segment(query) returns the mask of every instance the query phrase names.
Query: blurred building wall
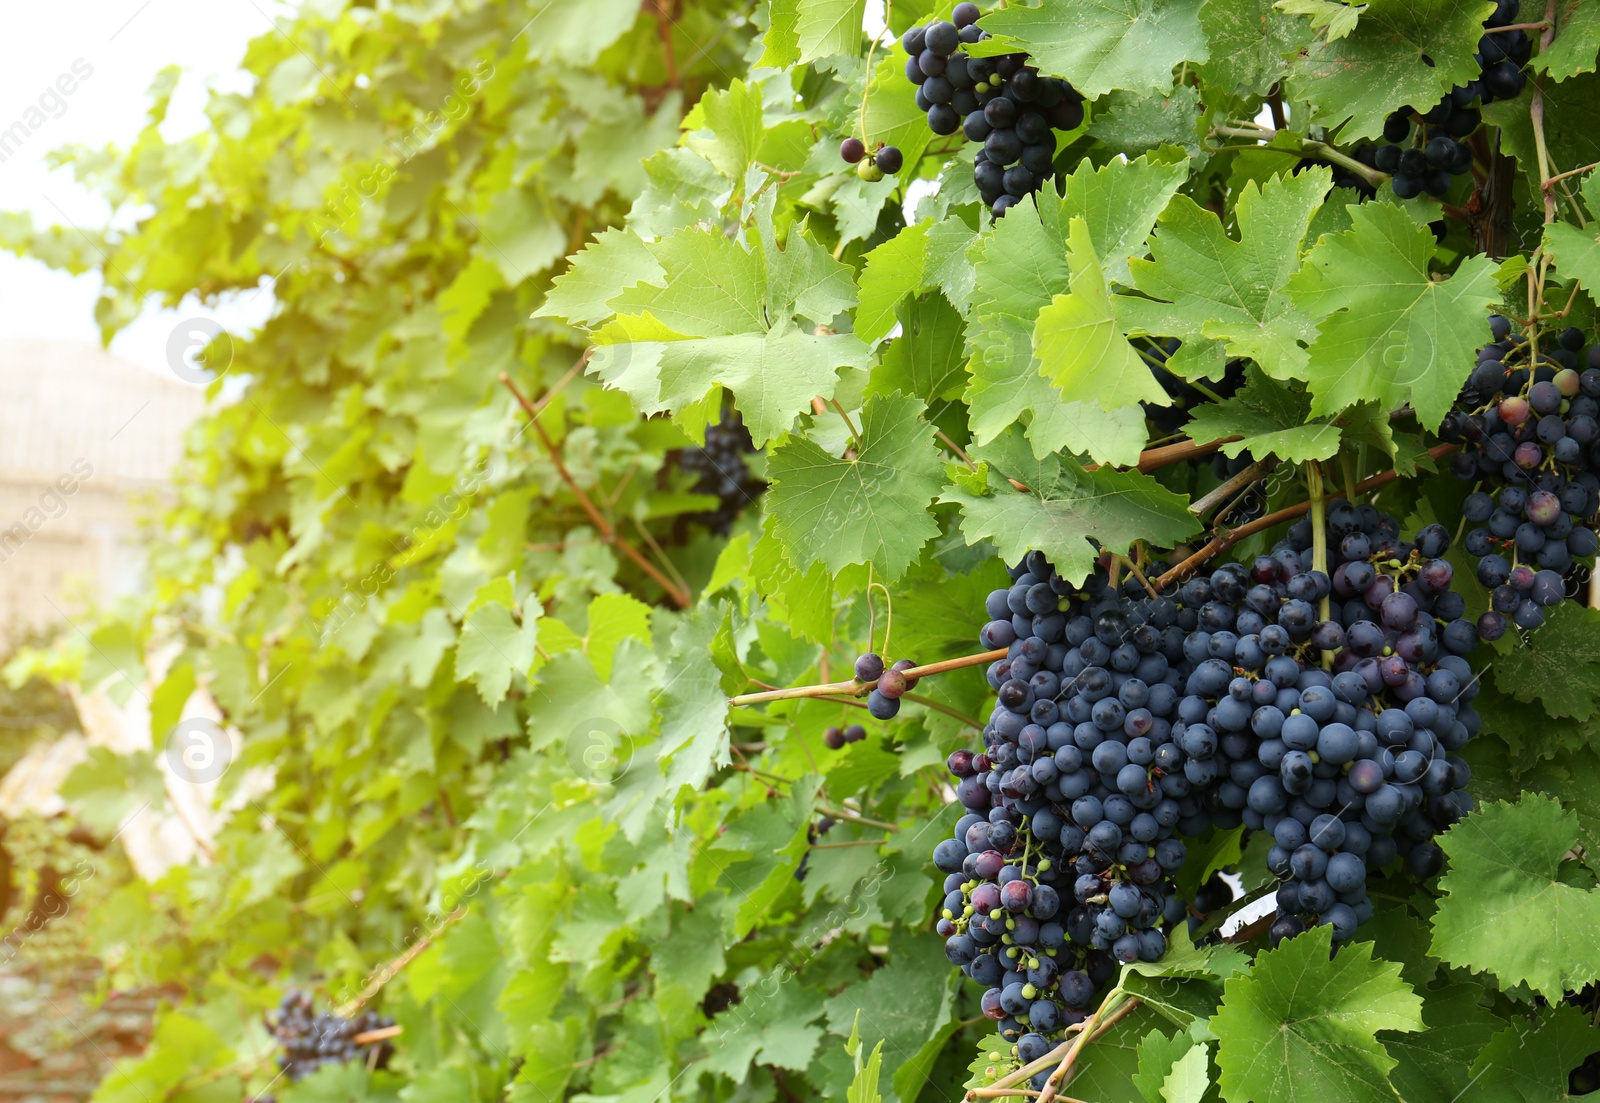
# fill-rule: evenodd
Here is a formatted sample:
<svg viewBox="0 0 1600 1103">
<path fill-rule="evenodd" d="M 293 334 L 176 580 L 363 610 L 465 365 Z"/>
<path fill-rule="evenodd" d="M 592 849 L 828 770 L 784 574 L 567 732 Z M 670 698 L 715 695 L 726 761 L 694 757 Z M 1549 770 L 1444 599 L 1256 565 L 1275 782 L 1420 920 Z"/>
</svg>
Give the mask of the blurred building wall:
<svg viewBox="0 0 1600 1103">
<path fill-rule="evenodd" d="M 0 342 L 0 649 L 10 644 L 25 629 L 52 625 L 141 585 L 142 560 L 134 503 L 161 494 L 182 457 L 184 433 L 204 408 L 203 390 L 138 368 L 92 346 L 58 341 L 12 339 Z"/>
</svg>

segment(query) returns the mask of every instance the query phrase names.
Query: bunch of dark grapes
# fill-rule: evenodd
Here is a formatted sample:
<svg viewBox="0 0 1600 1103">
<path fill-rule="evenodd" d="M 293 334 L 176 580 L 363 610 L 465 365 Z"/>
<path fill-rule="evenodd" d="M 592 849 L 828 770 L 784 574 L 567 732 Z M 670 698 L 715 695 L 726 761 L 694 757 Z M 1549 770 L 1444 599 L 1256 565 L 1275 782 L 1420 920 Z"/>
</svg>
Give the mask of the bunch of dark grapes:
<svg viewBox="0 0 1600 1103">
<path fill-rule="evenodd" d="M 339 1064 L 354 1060 L 369 1063 L 372 1068 L 385 1068 L 394 1050 L 387 1040 L 358 1044 L 352 1040 L 357 1036 L 394 1025 L 394 1020 L 367 1009 L 353 1019 L 347 1020 L 331 1012 L 316 1014 L 312 995 L 291 989 L 282 999 L 275 1022 L 269 1022 L 269 1026 L 284 1052 L 279 1056 L 279 1066 L 291 1081 L 299 1081 L 324 1065 Z"/>
<path fill-rule="evenodd" d="M 825 744 L 829 749 L 840 750 L 847 744 L 863 741 L 866 737 L 866 730 L 862 725 L 852 724 L 845 727 L 831 726 L 826 729 L 823 736 Z"/>
<path fill-rule="evenodd" d="M 975 24 L 980 13 L 976 4 L 966 2 L 956 5 L 950 21 L 938 20 L 909 29 L 901 40 L 907 55 L 906 76 L 918 87 L 917 102 L 935 135 L 948 136 L 961 132 L 966 140 L 984 144 L 975 157 L 974 180 L 984 201 L 997 218 L 1023 198 L 1039 190 L 1055 172 L 1056 131 L 1072 131 L 1082 124 L 1084 116 L 1083 97 L 1065 81 L 1041 76 L 1024 52 L 991 57 L 971 57 L 961 48 L 989 37 Z"/>
<path fill-rule="evenodd" d="M 704 446 L 683 449 L 678 458 L 678 467 L 696 477 L 692 492 L 717 497 L 720 502 L 715 510 L 684 517 L 684 524 L 699 524 L 717 535 L 726 535 L 739 514 L 764 492 L 767 484 L 750 470 L 746 457 L 756 452 L 751 437 L 739 414 L 729 408 L 719 423 L 708 426 Z"/>
<path fill-rule="evenodd" d="M 1332 924 L 1336 941 L 1345 941 L 1372 913 L 1365 886 L 1368 872 L 1403 858 L 1413 876 L 1429 879 L 1440 871 L 1444 854 L 1431 840 L 1471 810 L 1470 769 L 1456 754 L 1479 729 L 1480 719 L 1470 704 L 1479 686 L 1466 657 L 1478 646 L 1478 627 L 1465 616 L 1465 599 L 1452 587 L 1453 569 L 1445 558 L 1450 534 L 1439 524 L 1421 529 L 1414 543 L 1400 541 L 1398 521 L 1370 507 L 1335 500 L 1328 508 L 1330 617 L 1310 626 L 1306 638 L 1316 653 L 1333 654 L 1329 670 L 1302 669 L 1296 694 L 1283 693 L 1249 713 L 1248 728 L 1260 741 L 1256 760 L 1277 776 L 1250 784 L 1243 820 L 1274 834 L 1267 864 L 1282 880 L 1272 940 L 1295 935 L 1312 922 Z M 1311 524 L 1298 522 L 1273 554 L 1280 563 L 1312 546 Z M 1264 575 L 1268 560 L 1258 559 L 1251 577 Z"/>
<path fill-rule="evenodd" d="M 950 960 L 986 988 L 981 1008 L 1025 1054 L 1085 1016 L 1119 962 L 1159 960 L 1171 925 L 1190 914 L 1170 881 L 1187 858 L 1183 841 L 1214 826 L 1272 833 L 1269 865 L 1281 879 L 1274 942 L 1324 923 L 1342 943 L 1373 913 L 1366 891 L 1367 872 L 1403 858 L 1417 877 L 1437 874 L 1443 855 L 1430 840 L 1471 808 L 1466 764 L 1454 755 L 1480 723 L 1468 704 L 1477 687 L 1465 658 L 1479 640 L 1444 556 L 1449 534 L 1431 525 L 1410 544 L 1399 539 L 1396 519 L 1336 500 L 1326 508 L 1332 575 L 1308 568 L 1313 524 L 1299 521 L 1269 555 L 1191 578 L 1170 594 L 1151 597 L 1136 579 L 1114 588 L 1100 572 L 1073 588 L 1035 551 L 1012 571 L 1013 586 L 989 594 L 981 645 L 1009 652 L 988 669 L 999 700 L 983 731 L 983 751 L 956 751 L 948 762 L 965 815 L 933 855 L 947 894 L 937 925 Z M 1221 907 L 1232 894 L 1209 885 L 1197 914 Z"/>
<path fill-rule="evenodd" d="M 1406 200 L 1424 192 L 1439 198 L 1448 193 L 1452 178 L 1470 173 L 1474 154 L 1465 141 L 1481 124 L 1481 113 L 1473 104 L 1513 98 L 1522 92 L 1526 79 L 1522 67 L 1530 58 L 1532 43 L 1525 30 L 1496 31 L 1517 21 L 1519 0 L 1499 0 L 1496 10 L 1486 22 L 1475 58 L 1482 72 L 1480 77 L 1453 89 L 1440 102 L 1423 112 L 1405 106 L 1388 116 L 1383 135 L 1388 144 L 1357 150 L 1358 159 L 1390 175 L 1396 196 Z"/>
<path fill-rule="evenodd" d="M 1544 609 L 1560 603 L 1567 591 L 1566 577 L 1576 559 L 1592 557 L 1600 547 L 1595 528 L 1600 505 L 1600 346 L 1584 351 L 1584 333 L 1572 327 L 1559 334 L 1554 350 L 1536 354 L 1526 335 L 1513 332 L 1509 320 L 1496 314 L 1489 319 L 1493 341 L 1484 347 L 1455 409 L 1440 428 L 1443 439 L 1463 442 L 1463 450 L 1451 459 L 1451 469 L 1461 480 L 1479 480 L 1482 486 L 1466 497 L 1462 511 L 1473 528 L 1465 535 L 1464 548 L 1478 559 L 1477 579 L 1491 591 L 1491 609 L 1479 620 L 1479 631 L 1486 639 L 1499 639 L 1510 617 L 1519 628 L 1532 629 L 1544 623 Z"/>
</svg>

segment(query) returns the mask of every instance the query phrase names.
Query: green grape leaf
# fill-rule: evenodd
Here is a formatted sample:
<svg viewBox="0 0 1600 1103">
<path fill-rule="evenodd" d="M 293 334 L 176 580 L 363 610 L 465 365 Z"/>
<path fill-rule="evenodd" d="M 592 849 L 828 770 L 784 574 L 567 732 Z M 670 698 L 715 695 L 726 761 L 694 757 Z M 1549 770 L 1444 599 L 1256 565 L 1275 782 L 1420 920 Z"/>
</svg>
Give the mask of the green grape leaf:
<svg viewBox="0 0 1600 1103">
<path fill-rule="evenodd" d="M 685 785 L 698 789 L 715 769 L 729 762 L 728 701 L 721 684 L 721 673 L 712 655 L 714 639 L 727 619 L 726 606 L 720 603 L 699 607 L 686 614 L 673 633 L 662 687 L 656 703 L 660 713 L 661 757 L 670 761 L 667 786 L 674 791 Z"/>
<path fill-rule="evenodd" d="M 1309 16 L 1311 29 L 1324 32 L 1323 36 L 1326 41 L 1336 41 L 1347 36 L 1354 30 L 1367 7 L 1366 3 L 1346 3 L 1342 0 L 1277 0 L 1273 7 L 1288 14 Z"/>
<path fill-rule="evenodd" d="M 1428 264 L 1438 254 L 1432 233 L 1393 203 L 1365 203 L 1351 209 L 1354 229 L 1320 238 L 1289 285 L 1292 302 L 1319 322 L 1318 335 L 1311 347 L 1308 374 L 1314 416 L 1335 413 L 1358 402 L 1376 399 L 1388 409 L 1409 402 L 1425 427 L 1437 427 L 1456 398 L 1480 343 L 1485 310 L 1499 301 L 1492 260 L 1481 255 L 1465 260 L 1447 281 L 1432 280 Z"/>
<path fill-rule="evenodd" d="M 1439 841 L 1449 858 L 1449 868 L 1438 884 L 1444 895 L 1433 918 L 1432 954 L 1453 965 L 1493 974 L 1506 986 L 1523 982 L 1555 1003 L 1565 990 L 1575 990 L 1600 977 L 1600 891 L 1577 887 L 1563 879 L 1563 856 L 1577 838 L 1578 817 L 1552 798 L 1527 792 L 1515 803 L 1498 802 L 1485 805 L 1452 827 Z"/>
<path fill-rule="evenodd" d="M 590 360 L 589 371 L 629 395 L 646 410 L 681 409 L 703 400 L 716 385 L 732 391 L 755 444 L 760 446 L 789 430 L 797 413 L 809 407 L 811 396 L 832 396 L 838 368 L 867 368 L 867 350 L 853 335 L 819 335 L 803 332 L 786 322 L 766 334 L 747 333 L 696 340 L 639 341 L 601 346 Z"/>
<path fill-rule="evenodd" d="M 1138 1043 L 1138 1070 L 1131 1080 L 1147 1103 L 1165 1103 L 1161 1087 L 1175 1066 L 1196 1044 L 1190 1037 L 1182 1032 L 1169 1036 L 1159 1030 L 1152 1030 Z"/>
<path fill-rule="evenodd" d="M 1494 682 L 1496 689 L 1525 703 L 1539 705 L 1549 716 L 1589 720 L 1600 707 L 1600 613 L 1574 603 L 1564 602 L 1546 612 L 1546 621 L 1527 645 L 1515 647 L 1494 664 Z"/>
<path fill-rule="evenodd" d="M 672 330 L 693 337 L 723 336 L 764 330 L 767 326 L 764 307 L 767 273 L 761 256 L 723 235 L 690 227 L 647 247 L 663 273 L 656 281 L 636 283 L 612 301 L 617 313 L 649 314 Z"/>
<path fill-rule="evenodd" d="M 1109 151 L 1130 158 L 1153 148 L 1182 148 L 1198 165 L 1203 164 L 1207 156 L 1200 140 L 1203 109 L 1197 89 L 1181 84 L 1162 97 L 1124 91 L 1113 92 L 1097 102 L 1095 116 L 1088 130 L 1089 134 L 1103 143 Z"/>
<path fill-rule="evenodd" d="M 1058 294 L 1038 313 L 1032 345 L 1045 375 L 1067 401 L 1094 402 L 1107 412 L 1139 402 L 1168 406 L 1172 400 L 1140 355 L 1132 348 L 1116 315 L 1105 273 L 1095 252 L 1087 225 L 1082 218 L 1072 218 L 1068 232 L 1068 253 L 1072 271 L 1069 294 Z"/>
<path fill-rule="evenodd" d="M 937 1036 L 952 1012 L 953 976 L 945 961 L 941 941 L 901 930 L 889 942 L 889 962 L 865 979 L 851 985 L 826 1002 L 829 1031 L 842 1036 L 859 1021 L 862 1044 L 882 1042 L 886 1063 L 897 1070 L 887 1103 L 912 1096 L 923 1081 L 920 1075 L 912 1085 L 899 1075 L 930 1039 Z"/>
<path fill-rule="evenodd" d="M 1321 205 L 1331 183 L 1328 169 L 1314 168 L 1297 175 L 1271 178 L 1261 187 L 1251 180 L 1239 193 L 1235 212 L 1240 239 L 1230 239 L 1220 219 L 1185 196 L 1177 197 L 1164 211 L 1151 244 L 1152 259 L 1132 261 L 1133 284 L 1149 298 L 1119 297 L 1118 310 L 1125 322 L 1136 322 L 1140 331 L 1191 341 L 1201 337 L 1223 341 L 1231 355 L 1251 359 L 1275 379 L 1302 379 L 1307 372 L 1308 356 L 1303 346 L 1317 338 L 1313 321 L 1298 309 L 1285 290 L 1300 265 L 1300 251 L 1312 218 Z"/>
<path fill-rule="evenodd" d="M 1185 62 L 1204 62 L 1208 56 L 1206 39 L 1198 16 L 1204 0 L 1099 0 L 1091 5 L 1069 0 L 1045 0 L 1038 6 L 1001 8 L 981 18 L 980 25 L 994 37 L 969 49 L 978 56 L 1024 50 L 1043 74 L 1065 78 L 1083 95 L 1093 100 L 1115 89 L 1163 93 L 1173 86 L 1173 68 Z"/>
<path fill-rule="evenodd" d="M 1472 1063 L 1470 1084 L 1453 1103 L 1542 1103 L 1569 1098 L 1569 1072 L 1581 1065 L 1594 1049 L 1595 1032 L 1588 1015 L 1577 1008 L 1558 1005 L 1537 1024 L 1520 1019 L 1494 1036 Z"/>
<path fill-rule="evenodd" d="M 726 89 L 711 89 L 704 94 L 683 122 L 684 128 L 689 131 L 684 140 L 685 145 L 711 162 L 721 174 L 733 181 L 742 180 L 755 157 L 765 134 L 760 88 L 735 78 Z"/>
<path fill-rule="evenodd" d="M 769 28 L 764 38 L 765 51 L 759 63 L 764 66 L 787 67 L 825 57 L 859 53 L 866 0 L 772 0 Z"/>
<path fill-rule="evenodd" d="M 824 1009 L 815 992 L 795 982 L 786 972 L 761 977 L 751 988 L 752 994 L 715 1017 L 706 1035 L 714 1041 L 705 1067 L 742 1084 L 753 1061 L 798 1071 L 807 1068 L 823 1038 L 824 1027 L 812 1024 Z"/>
<path fill-rule="evenodd" d="M 991 443 L 973 450 L 974 455 L 990 464 L 988 493 L 980 496 L 958 487 L 948 488 L 939 500 L 960 506 L 962 531 L 969 544 L 992 539 L 1007 562 L 1016 562 L 1032 549 L 1043 550 L 1068 582 L 1081 582 L 1093 568 L 1100 547 L 1123 552 L 1137 539 L 1147 539 L 1157 546 L 1172 546 L 1199 530 L 1199 521 L 1188 509 L 1188 500 L 1139 472 L 1087 471 L 1066 459 L 1053 456 L 1037 459 L 1015 429 Z M 1029 490 L 1019 492 L 1006 479 L 1021 481 Z"/>
<path fill-rule="evenodd" d="M 932 222 L 925 220 L 909 226 L 865 254 L 863 267 L 858 279 L 859 302 L 855 319 L 855 335 L 872 345 L 890 333 L 896 321 L 898 304 L 906 297 L 923 289 L 929 249 L 928 235 Z"/>
<path fill-rule="evenodd" d="M 968 268 L 963 253 L 975 235 L 957 216 L 937 223 L 927 220 L 912 225 L 867 253 L 859 279 L 859 301 L 855 321 L 855 334 L 869 344 L 875 344 L 891 331 L 897 319 L 897 308 L 905 297 L 939 289 L 958 307 L 967 300 L 960 292 L 962 270 Z"/>
<path fill-rule="evenodd" d="M 1467 1088 L 1475 1059 L 1503 1023 L 1482 1005 L 1486 995 L 1482 987 L 1466 982 L 1428 991 L 1421 1012 L 1426 1029 L 1413 1033 L 1382 1032 L 1380 1040 L 1399 1063 L 1389 1076 L 1399 1096 L 1408 1103 L 1454 1103 Z"/>
<path fill-rule="evenodd" d="M 768 504 L 775 521 L 775 531 L 794 564 L 802 570 L 820 561 L 834 574 L 853 563 L 871 563 L 885 580 L 897 579 L 916 558 L 923 544 L 940 530 L 927 508 L 942 486 L 942 461 L 933 442 L 932 426 L 921 418 L 925 405 L 919 400 L 898 394 L 868 398 L 860 413 L 860 442 L 853 456 L 835 456 L 807 437 L 796 435 L 773 449 L 768 458 Z"/>
<path fill-rule="evenodd" d="M 1263 96 L 1286 75 L 1290 58 L 1311 44 L 1313 30 L 1299 20 L 1281 18 L 1274 10 L 1274 0 L 1207 0 L 1199 15 L 1209 46 L 1209 59 L 1200 69 L 1206 87 L 1228 89 L 1240 97 Z"/>
<path fill-rule="evenodd" d="M 1597 55 L 1600 51 L 1600 8 L 1583 0 L 1557 0 L 1555 15 L 1556 36 L 1549 47 L 1540 51 L 1533 60 L 1532 68 L 1547 73 L 1553 81 L 1560 82 L 1581 74 L 1595 72 Z M 1539 36 L 1536 31 L 1529 34 L 1534 37 Z"/>
<path fill-rule="evenodd" d="M 1395 1096 L 1387 1078 L 1396 1061 L 1373 1036 L 1380 1030 L 1414 1031 L 1423 1029 L 1422 1000 L 1400 977 L 1399 966 L 1372 957 L 1371 943 L 1349 943 L 1330 961 L 1331 928 L 1324 924 L 1257 956 L 1252 970 L 1227 980 L 1222 1006 L 1209 1025 L 1218 1038 L 1222 1093 L 1229 1099 L 1301 1103 L 1337 1099 L 1349 1103 L 1392 1102 Z"/>
<path fill-rule="evenodd" d="M 767 313 L 794 313 L 817 322 L 828 323 L 837 315 L 854 307 L 857 301 L 854 269 L 830 256 L 809 234 L 804 221 L 791 230 L 783 247 L 778 246 L 772 217 L 778 193 L 774 191 L 765 192 L 756 207 L 756 221 L 767 273 Z"/>
<path fill-rule="evenodd" d="M 1544 252 L 1554 260 L 1556 269 L 1562 276 L 1577 281 L 1592 298 L 1600 296 L 1600 239 L 1596 236 L 1594 224 L 1582 230 L 1564 221 L 1545 224 L 1543 243 Z M 1600 211 L 1600 178 L 1592 172 L 1584 177 L 1581 189 L 1584 200 L 1590 211 Z"/>
<path fill-rule="evenodd" d="M 572 257 L 570 265 L 555 281 L 550 291 L 534 316 L 560 318 L 574 325 L 595 325 L 615 312 L 608 304 L 626 289 L 638 283 L 659 283 L 666 276 L 644 241 L 628 230 L 612 228 L 601 233 L 580 252 Z"/>
<path fill-rule="evenodd" d="M 859 1032 L 859 1013 L 846 1046 L 846 1052 L 852 1057 L 855 1067 L 855 1075 L 846 1093 L 846 1103 L 882 1103 L 882 1096 L 880 1091 L 883 1039 L 879 1040 L 868 1057 L 863 1061 L 861 1054 L 862 1047 Z"/>
<path fill-rule="evenodd" d="M 530 594 L 523 603 L 520 624 L 513 618 L 509 606 L 496 602 L 485 603 L 471 612 L 463 623 L 455 654 L 455 677 L 458 682 L 471 681 L 486 704 L 493 708 L 506 698 L 514 673 L 526 673 L 534 662 L 538 619 L 543 610 L 536 596 Z"/>
<path fill-rule="evenodd" d="M 1212 1084 L 1211 1075 L 1209 1045 L 1197 1042 L 1174 1063 L 1161 1085 L 1161 1098 L 1164 1103 L 1201 1103 Z"/>
<path fill-rule="evenodd" d="M 517 36 L 525 42 L 528 57 L 580 66 L 592 65 L 604 50 L 626 34 L 638 15 L 638 8 L 624 0 L 602 0 L 598 3 L 573 4 L 568 0 L 543 0 L 534 5 L 536 9 Z"/>
<path fill-rule="evenodd" d="M 1246 451 L 1258 459 L 1273 455 L 1293 464 L 1326 459 L 1338 453 L 1341 439 L 1341 429 L 1325 421 L 1308 421 L 1309 400 L 1303 391 L 1292 390 L 1251 367 L 1247 372 L 1245 387 L 1223 402 L 1200 404 L 1185 428 L 1191 439 L 1204 442 L 1235 435 L 1244 439 L 1222 446 L 1223 453 L 1233 458 Z"/>
<path fill-rule="evenodd" d="M 1482 75 L 1473 58 L 1484 20 L 1494 10 L 1489 0 L 1371 0 L 1351 33 L 1334 41 L 1316 40 L 1298 54 L 1291 68 L 1287 90 L 1291 99 L 1307 101 L 1315 111 L 1310 121 L 1341 129 L 1340 136 L 1347 141 L 1380 136 L 1387 114 L 1406 103 L 1426 111 L 1454 87 Z M 1424 54 L 1434 61 L 1432 67 L 1421 60 Z"/>
<path fill-rule="evenodd" d="M 936 292 L 916 300 L 904 299 L 896 311 L 902 334 L 887 345 L 867 387 L 868 395 L 899 392 L 917 398 L 929 406 L 941 409 L 959 396 L 966 383 L 964 338 L 965 328 L 961 316 L 942 294 Z"/>
</svg>

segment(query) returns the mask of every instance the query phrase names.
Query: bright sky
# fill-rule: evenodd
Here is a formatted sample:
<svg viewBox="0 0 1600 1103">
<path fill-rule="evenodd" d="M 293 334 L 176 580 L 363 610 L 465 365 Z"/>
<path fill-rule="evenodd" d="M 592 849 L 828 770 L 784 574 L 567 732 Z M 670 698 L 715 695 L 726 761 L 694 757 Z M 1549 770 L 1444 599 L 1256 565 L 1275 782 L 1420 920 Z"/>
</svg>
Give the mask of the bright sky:
<svg viewBox="0 0 1600 1103">
<path fill-rule="evenodd" d="M 271 16 L 284 8 L 270 0 L 73 0 L 69 3 L 9 4 L 0 62 L 0 211 L 31 211 L 37 225 L 100 227 L 108 209 L 74 182 L 69 169 L 49 171 L 45 154 L 66 144 L 127 146 L 143 126 L 149 85 L 159 69 L 177 63 L 184 73 L 162 131 L 170 138 L 193 133 L 208 124 L 203 113 L 206 88 L 244 89 L 237 67 L 249 39 L 272 30 Z M 94 276 L 73 277 L 0 252 L 0 357 L 7 337 L 34 337 L 100 343 L 92 312 L 100 281 Z M 175 311 L 151 308 L 113 342 L 112 352 L 135 364 L 167 375 L 167 340 L 181 321 L 205 316 L 238 333 L 260 323 L 272 305 L 266 291 L 217 313 L 192 303 Z"/>
</svg>

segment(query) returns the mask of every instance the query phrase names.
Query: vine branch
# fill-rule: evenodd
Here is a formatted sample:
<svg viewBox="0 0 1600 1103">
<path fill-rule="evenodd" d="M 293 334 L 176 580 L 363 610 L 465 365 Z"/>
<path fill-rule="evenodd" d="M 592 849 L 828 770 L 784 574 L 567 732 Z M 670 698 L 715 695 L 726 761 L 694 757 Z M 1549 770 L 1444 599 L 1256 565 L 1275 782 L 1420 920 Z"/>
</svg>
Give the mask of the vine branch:
<svg viewBox="0 0 1600 1103">
<path fill-rule="evenodd" d="M 538 418 L 543 409 L 529 400 L 507 373 L 501 372 L 498 379 L 510 392 L 527 415 L 543 446 L 552 460 L 560 477 L 570 490 L 589 519 L 601 533 L 605 541 L 618 548 L 660 586 L 670 599 L 681 608 L 687 608 L 691 603 L 690 594 L 680 588 L 618 532 L 615 527 L 599 510 L 567 469 L 559 450 Z"/>
</svg>

